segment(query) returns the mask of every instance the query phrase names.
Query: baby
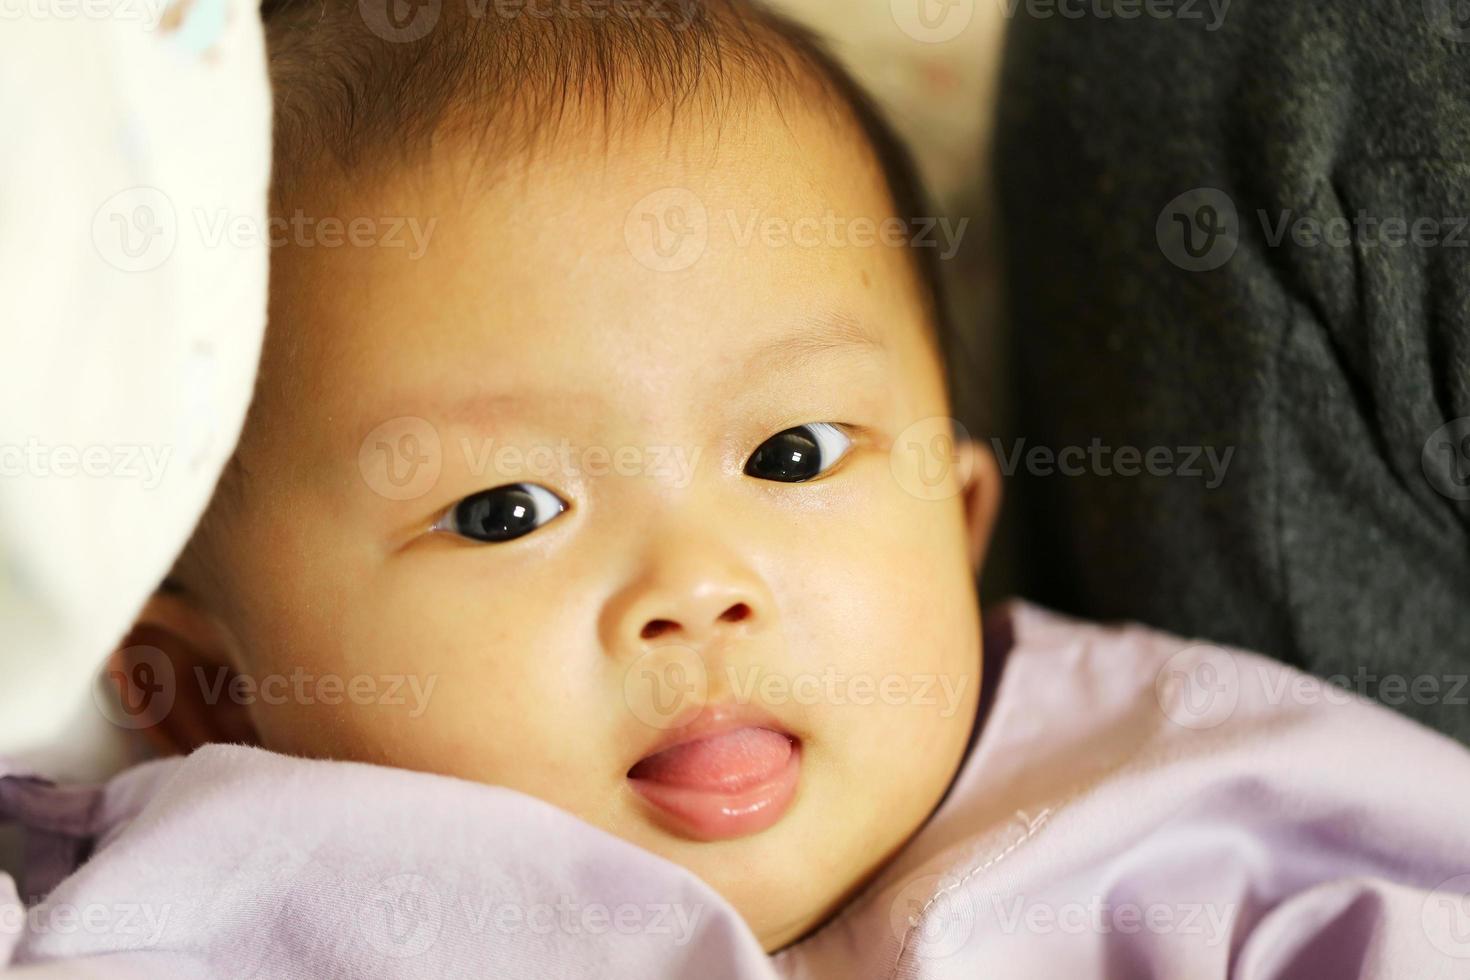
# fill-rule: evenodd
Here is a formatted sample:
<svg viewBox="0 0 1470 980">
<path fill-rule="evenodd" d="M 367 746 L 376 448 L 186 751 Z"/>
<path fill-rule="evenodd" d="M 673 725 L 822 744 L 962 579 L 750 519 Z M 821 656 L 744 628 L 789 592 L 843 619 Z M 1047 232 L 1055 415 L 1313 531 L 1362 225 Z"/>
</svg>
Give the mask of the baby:
<svg viewBox="0 0 1470 980">
<path fill-rule="evenodd" d="M 912 246 L 923 210 L 909 163 L 868 102 L 802 31 L 746 3 L 648 3 L 578 10 L 492 3 L 480 16 L 451 9 L 416 43 L 380 39 L 354 4 L 303 5 L 275 12 L 268 24 L 278 96 L 276 212 L 388 230 L 395 219 L 430 231 L 425 247 L 323 247 L 292 232 L 274 252 L 268 334 L 256 399 L 235 460 L 139 642 L 253 678 L 344 674 L 406 677 L 402 706 L 346 697 L 334 708 L 259 691 L 245 719 L 180 736 L 180 743 L 249 737 L 276 751 L 418 769 L 518 789 L 691 869 L 733 902 L 770 950 L 785 945 L 827 917 L 913 834 L 949 787 L 971 734 L 979 690 L 980 634 L 973 574 L 998 495 L 994 464 L 967 445 L 929 454 L 949 425 L 932 250 Z M 165 725 L 212 720 L 176 707 Z"/>
<path fill-rule="evenodd" d="M 267 12 L 278 113 L 269 330 L 248 425 L 209 511 L 121 656 L 166 656 L 179 690 L 153 733 L 182 753 L 209 742 L 245 742 L 288 756 L 375 764 L 516 790 L 690 871 L 730 903 L 766 952 L 783 950 L 790 973 L 881 974 L 941 963 L 968 976 L 983 965 L 1038 977 L 1071 961 L 1115 974 L 1295 976 L 1350 964 L 1451 963 L 1457 952 L 1413 918 L 1439 885 L 1470 869 L 1470 848 L 1445 825 L 1470 794 L 1463 750 L 1267 661 L 1148 633 L 1088 627 L 1019 606 L 996 615 L 985 689 L 975 580 L 1000 492 L 990 453 L 953 435 L 944 363 L 948 340 L 924 206 L 907 156 L 858 88 L 802 30 L 745 0 L 395 7 L 286 1 Z M 1165 955 L 1130 950 L 1165 901 L 1175 929 Z"/>
</svg>

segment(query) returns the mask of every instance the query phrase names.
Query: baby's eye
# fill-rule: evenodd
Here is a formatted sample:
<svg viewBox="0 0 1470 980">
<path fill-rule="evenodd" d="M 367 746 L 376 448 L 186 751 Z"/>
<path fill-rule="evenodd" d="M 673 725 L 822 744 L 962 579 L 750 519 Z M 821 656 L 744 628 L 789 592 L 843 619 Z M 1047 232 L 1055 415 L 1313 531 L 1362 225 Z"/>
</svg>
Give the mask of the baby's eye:
<svg viewBox="0 0 1470 980">
<path fill-rule="evenodd" d="M 823 422 L 806 424 L 787 429 L 769 438 L 758 447 L 747 462 L 744 473 L 761 479 L 791 483 L 811 480 L 827 471 L 845 456 L 852 446 L 852 439 L 837 425 Z"/>
<path fill-rule="evenodd" d="M 518 483 L 498 487 L 476 493 L 461 500 L 435 524 L 433 530 L 451 532 L 476 541 L 495 543 L 518 538 L 546 524 L 562 513 L 569 506 L 553 492 L 537 484 Z"/>
</svg>

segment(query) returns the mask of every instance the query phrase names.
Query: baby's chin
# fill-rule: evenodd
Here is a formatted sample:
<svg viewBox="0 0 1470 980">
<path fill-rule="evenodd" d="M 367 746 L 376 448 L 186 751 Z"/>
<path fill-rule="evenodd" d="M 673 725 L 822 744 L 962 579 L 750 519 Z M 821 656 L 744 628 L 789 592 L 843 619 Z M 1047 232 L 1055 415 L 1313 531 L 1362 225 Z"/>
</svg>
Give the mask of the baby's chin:
<svg viewBox="0 0 1470 980">
<path fill-rule="evenodd" d="M 769 828 L 744 836 L 718 841 L 693 841 L 670 833 L 661 826 L 653 824 L 630 838 L 645 849 L 685 868 L 709 885 L 740 914 L 767 952 L 773 952 L 803 937 L 829 918 L 851 891 L 822 869 L 828 862 L 863 859 L 830 840 L 819 852 L 805 823 L 817 814 L 805 814 L 800 801 L 795 802 L 788 813 Z"/>
<path fill-rule="evenodd" d="M 820 909 L 804 907 L 801 895 L 766 879 L 772 868 L 792 868 L 791 833 L 811 811 L 811 795 L 803 796 L 803 741 L 771 714 L 747 707 L 729 706 L 704 710 L 694 722 L 663 734 L 628 771 L 626 801 L 634 820 L 648 829 L 647 847 L 687 866 L 723 894 L 746 919 L 769 952 L 806 931 Z"/>
<path fill-rule="evenodd" d="M 624 835 L 640 846 L 691 871 L 723 897 L 740 914 L 767 952 L 776 952 L 813 932 L 841 910 L 888 862 L 916 832 L 927 814 L 899 820 L 890 815 L 858 826 L 851 818 L 864 810 L 871 799 L 824 800 L 815 792 L 803 794 L 800 788 L 788 811 L 769 827 L 741 837 L 698 841 L 670 833 L 659 823 L 646 824 L 638 833 Z"/>
<path fill-rule="evenodd" d="M 682 731 L 633 766 L 627 774 L 627 793 L 616 833 L 696 874 L 736 908 L 769 953 L 803 938 L 839 911 L 912 838 L 942 799 L 960 761 L 959 757 L 931 766 L 903 765 L 891 758 L 855 778 L 823 756 L 823 742 L 808 744 L 767 718 L 736 712 L 693 731 Z"/>
</svg>

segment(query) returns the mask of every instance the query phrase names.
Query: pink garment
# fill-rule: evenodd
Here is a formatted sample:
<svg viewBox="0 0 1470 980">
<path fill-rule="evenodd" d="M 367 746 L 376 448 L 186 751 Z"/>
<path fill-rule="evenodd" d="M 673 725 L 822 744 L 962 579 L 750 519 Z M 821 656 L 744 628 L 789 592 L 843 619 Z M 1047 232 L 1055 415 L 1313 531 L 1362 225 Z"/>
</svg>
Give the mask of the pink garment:
<svg viewBox="0 0 1470 980">
<path fill-rule="evenodd" d="M 805 940 L 770 958 L 729 906 L 691 874 L 532 798 L 503 789 L 390 768 L 294 759 L 255 749 L 222 745 L 132 769 L 98 789 L 63 789 L 15 776 L 0 781 L 0 808 L 43 830 L 31 838 L 43 900 L 25 910 L 0 875 L 0 964 L 49 964 L 18 975 L 179 977 L 964 977 L 1127 978 L 1470 977 L 1470 751 L 1436 734 L 1277 663 L 1140 629 L 1089 626 L 1018 603 L 989 615 L 987 656 L 1006 661 L 977 742 L 943 804 L 892 864 L 833 920 Z M 91 857 L 52 886 L 91 847 Z"/>
</svg>

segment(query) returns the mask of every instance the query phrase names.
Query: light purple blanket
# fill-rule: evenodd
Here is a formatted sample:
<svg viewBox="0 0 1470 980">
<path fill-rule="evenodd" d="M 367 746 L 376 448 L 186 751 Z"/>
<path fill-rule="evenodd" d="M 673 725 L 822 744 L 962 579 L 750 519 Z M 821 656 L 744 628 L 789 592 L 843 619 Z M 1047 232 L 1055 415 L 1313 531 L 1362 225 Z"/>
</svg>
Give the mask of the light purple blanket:
<svg viewBox="0 0 1470 980">
<path fill-rule="evenodd" d="M 1280 664 L 1135 628 L 1098 628 L 1016 604 L 994 618 L 989 632 L 1014 638 L 978 742 L 937 814 L 867 889 L 815 934 L 770 958 L 727 904 L 689 873 L 534 799 L 495 787 L 368 765 L 293 759 L 248 747 L 216 746 L 128 771 L 102 787 L 66 789 L 14 775 L 0 781 L 0 809 L 32 826 L 27 908 L 0 875 L 0 960 L 21 976 L 194 977 L 1110 977 L 1129 978 L 1470 977 L 1470 751 Z"/>
</svg>

